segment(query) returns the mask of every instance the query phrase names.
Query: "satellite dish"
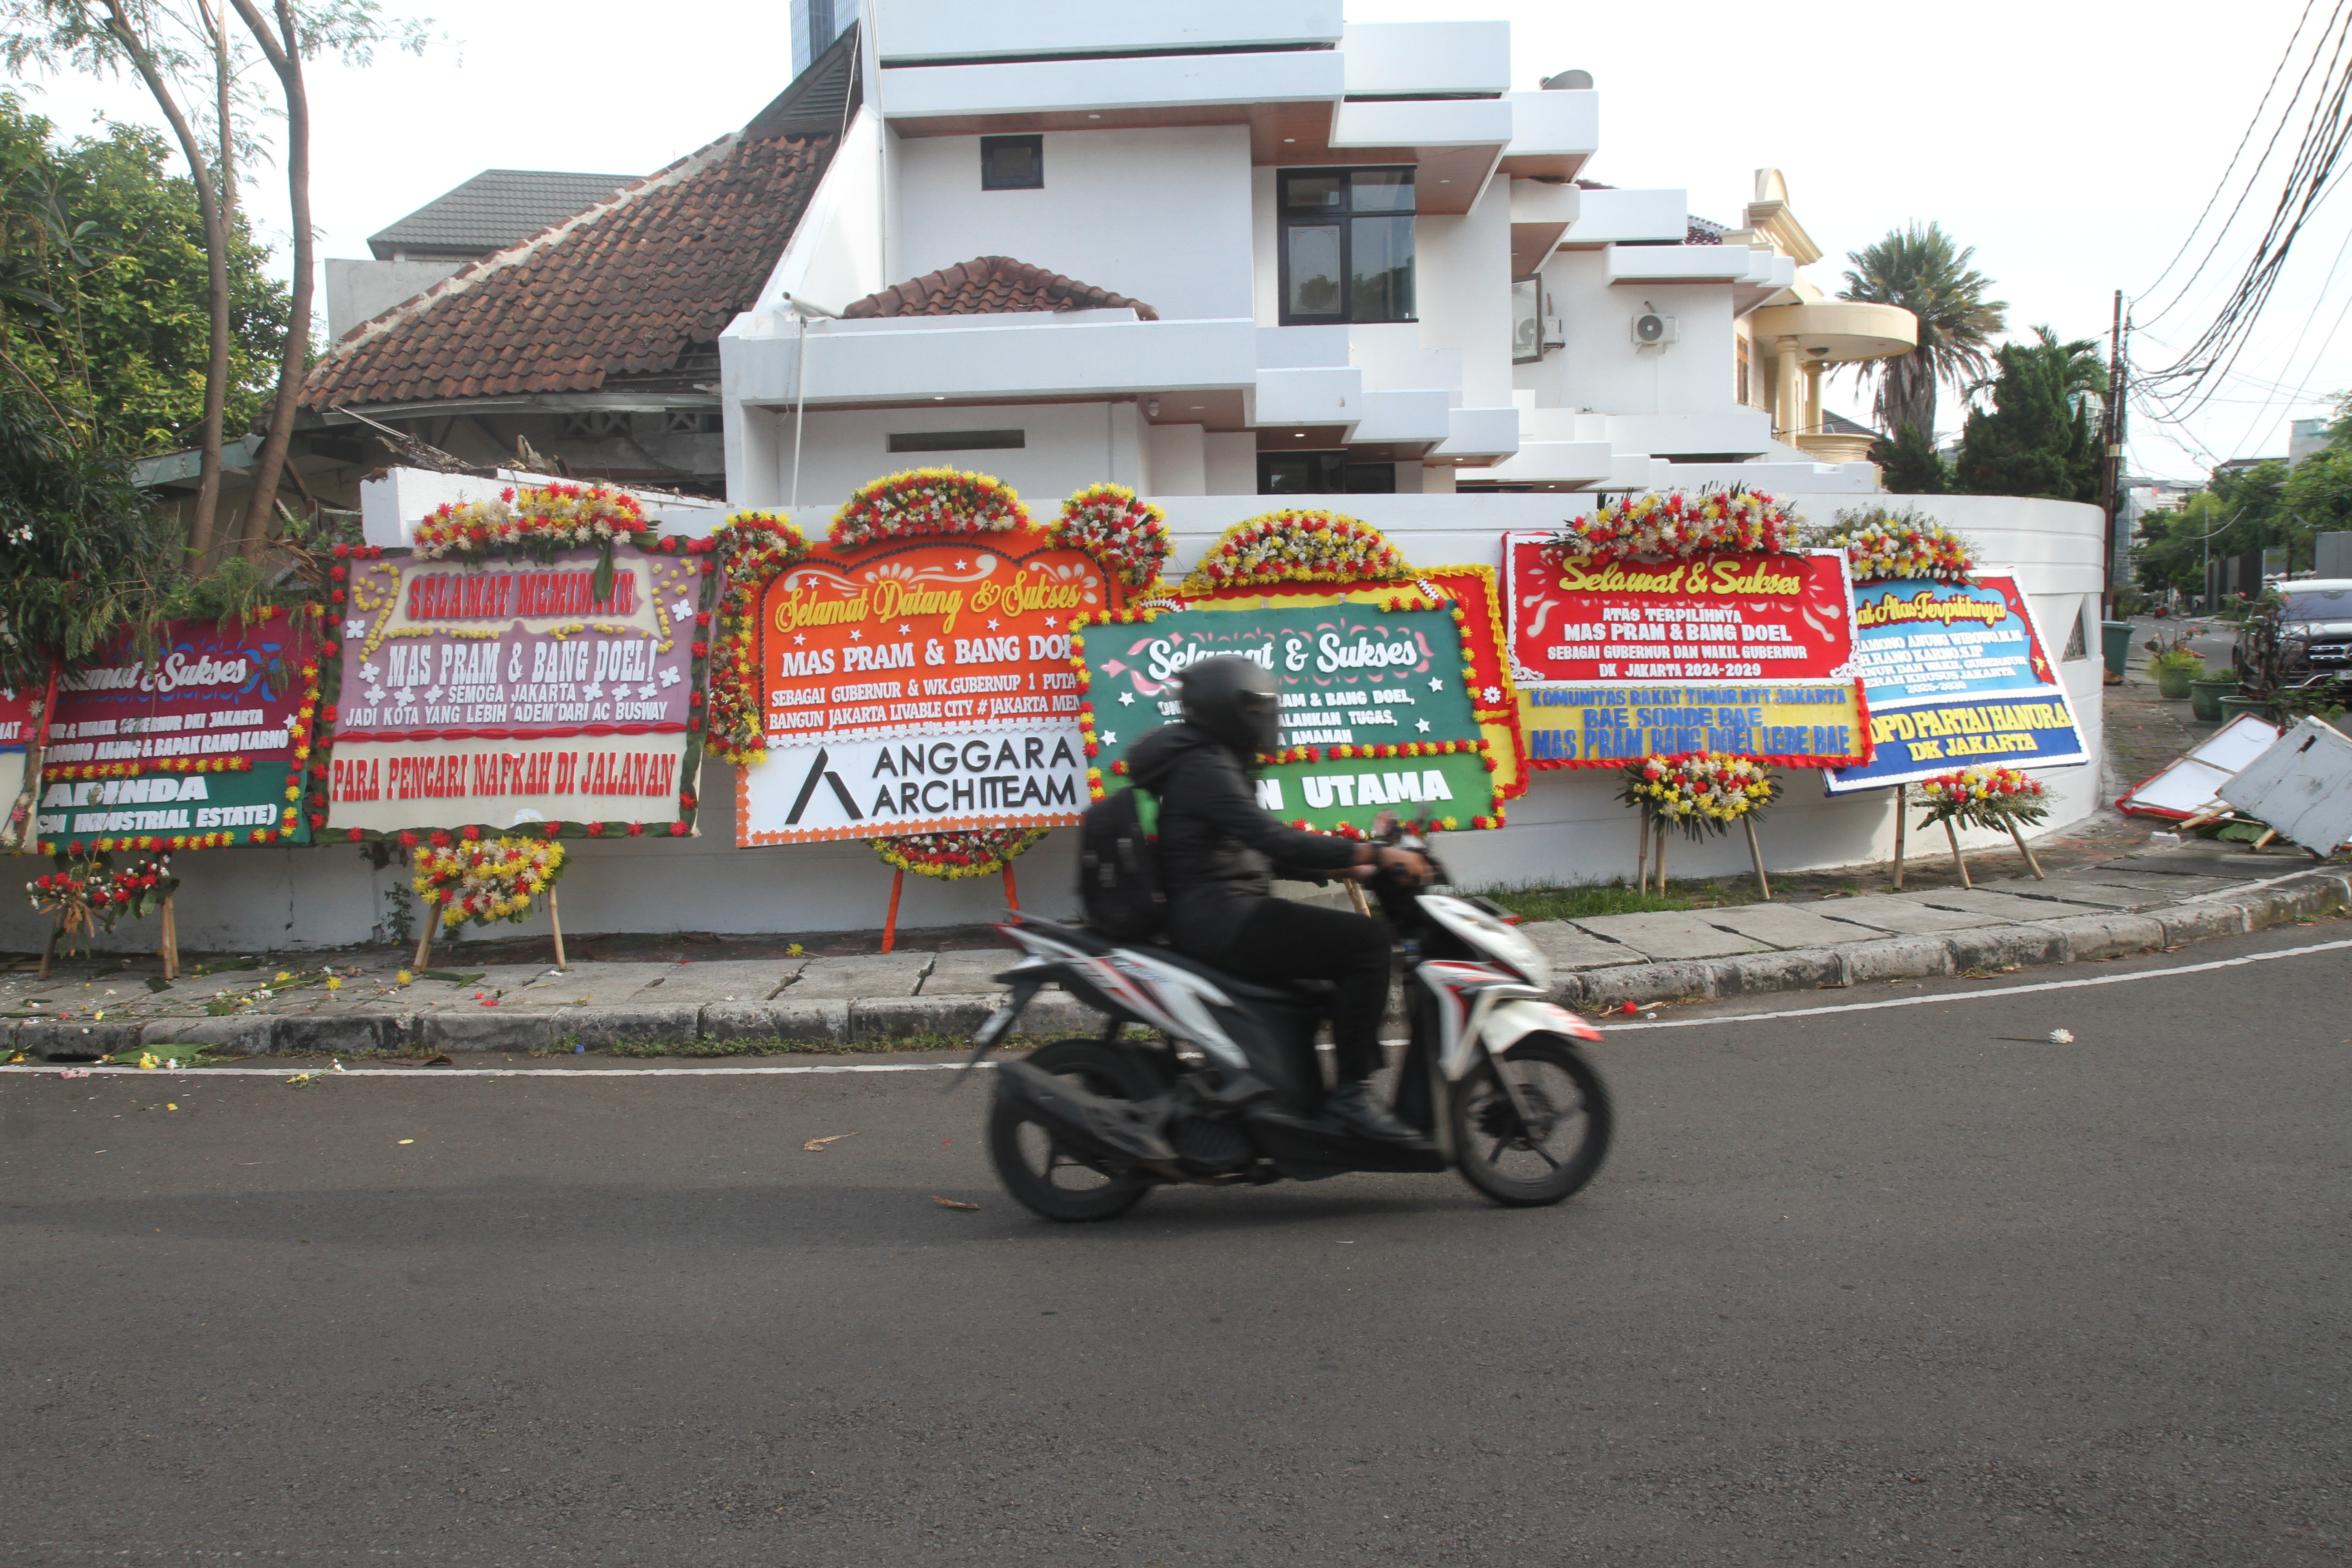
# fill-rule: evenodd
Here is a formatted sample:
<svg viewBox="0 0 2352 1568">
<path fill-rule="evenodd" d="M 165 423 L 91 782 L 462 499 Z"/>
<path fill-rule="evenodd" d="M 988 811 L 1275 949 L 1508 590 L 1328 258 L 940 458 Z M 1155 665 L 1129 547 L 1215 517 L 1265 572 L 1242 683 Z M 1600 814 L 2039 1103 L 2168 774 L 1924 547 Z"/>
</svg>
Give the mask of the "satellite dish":
<svg viewBox="0 0 2352 1568">
<path fill-rule="evenodd" d="M 1591 72 L 1580 69 L 1571 69 L 1543 79 L 1540 84 L 1543 90 L 1588 90 L 1593 89 L 1594 81 Z"/>
</svg>

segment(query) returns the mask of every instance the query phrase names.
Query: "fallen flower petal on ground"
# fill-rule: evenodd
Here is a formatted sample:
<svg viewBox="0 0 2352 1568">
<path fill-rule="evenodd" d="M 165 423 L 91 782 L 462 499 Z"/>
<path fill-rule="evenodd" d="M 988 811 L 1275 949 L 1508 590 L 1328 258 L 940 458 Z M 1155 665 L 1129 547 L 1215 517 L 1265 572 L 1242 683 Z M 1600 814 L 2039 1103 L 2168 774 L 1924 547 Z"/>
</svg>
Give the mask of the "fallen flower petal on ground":
<svg viewBox="0 0 2352 1568">
<path fill-rule="evenodd" d="M 959 1201 L 934 1194 L 931 1200 L 937 1205 L 949 1209 L 963 1211 L 977 1211 L 981 1205 Z"/>
<path fill-rule="evenodd" d="M 808 1140 L 803 1146 L 804 1150 L 812 1152 L 824 1152 L 828 1143 L 857 1135 L 853 1132 L 845 1134 L 833 1135 Z"/>
</svg>

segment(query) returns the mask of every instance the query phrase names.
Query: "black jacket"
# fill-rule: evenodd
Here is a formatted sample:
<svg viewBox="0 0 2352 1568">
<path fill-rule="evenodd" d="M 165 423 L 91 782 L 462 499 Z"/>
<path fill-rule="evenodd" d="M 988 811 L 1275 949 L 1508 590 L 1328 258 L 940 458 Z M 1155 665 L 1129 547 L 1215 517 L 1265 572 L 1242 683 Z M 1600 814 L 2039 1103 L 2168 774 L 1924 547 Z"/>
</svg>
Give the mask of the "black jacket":
<svg viewBox="0 0 2352 1568">
<path fill-rule="evenodd" d="M 1350 841 L 1290 827 L 1258 805 L 1254 788 L 1235 754 L 1186 722 L 1161 725 L 1135 744 L 1128 758 L 1131 781 L 1159 798 L 1159 872 L 1168 900 L 1170 941 L 1179 950 L 1213 964 L 1226 956 L 1231 942 L 1257 901 L 1270 898 L 1272 878 L 1321 879 L 1354 863 L 1359 847 Z"/>
</svg>

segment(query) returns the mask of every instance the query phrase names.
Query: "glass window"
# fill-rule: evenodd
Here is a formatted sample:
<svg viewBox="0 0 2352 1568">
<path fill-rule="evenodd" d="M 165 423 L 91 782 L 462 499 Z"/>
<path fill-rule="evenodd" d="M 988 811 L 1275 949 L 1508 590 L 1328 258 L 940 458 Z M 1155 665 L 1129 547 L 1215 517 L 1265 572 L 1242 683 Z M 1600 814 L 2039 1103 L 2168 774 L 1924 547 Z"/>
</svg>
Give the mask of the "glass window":
<svg viewBox="0 0 2352 1568">
<path fill-rule="evenodd" d="M 1034 189 L 1043 187 L 1041 134 L 981 137 L 982 190 Z"/>
<path fill-rule="evenodd" d="M 1286 258 L 1287 278 L 1286 313 L 1298 316 L 1339 318 L 1341 308 L 1341 230 L 1338 225 L 1295 225 L 1287 228 Z"/>
<path fill-rule="evenodd" d="M 1292 452 L 1264 452 L 1259 457 L 1259 494 L 1271 495 L 1393 494 L 1396 467 L 1392 462 L 1363 463 L 1350 461 L 1347 450 L 1314 450 Z"/>
<path fill-rule="evenodd" d="M 1414 209 L 1413 172 L 1410 169 L 1354 170 L 1349 176 L 1349 208 L 1357 213 L 1376 212 L 1412 213 Z"/>
<path fill-rule="evenodd" d="M 1415 321 L 1413 170 L 1408 168 L 1279 171 L 1281 316 L 1285 323 L 1328 321 L 1389 322 Z"/>
<path fill-rule="evenodd" d="M 1413 277 L 1413 217 L 1407 216 L 1350 219 L 1351 294 L 1350 320 L 1360 321 L 1400 321 L 1414 320 Z"/>
<path fill-rule="evenodd" d="M 1310 173 L 1307 174 L 1285 174 L 1282 177 L 1283 189 L 1282 203 L 1286 211 L 1318 213 L 1336 212 L 1343 208 L 1344 180 L 1341 174 L 1335 173 Z"/>
</svg>

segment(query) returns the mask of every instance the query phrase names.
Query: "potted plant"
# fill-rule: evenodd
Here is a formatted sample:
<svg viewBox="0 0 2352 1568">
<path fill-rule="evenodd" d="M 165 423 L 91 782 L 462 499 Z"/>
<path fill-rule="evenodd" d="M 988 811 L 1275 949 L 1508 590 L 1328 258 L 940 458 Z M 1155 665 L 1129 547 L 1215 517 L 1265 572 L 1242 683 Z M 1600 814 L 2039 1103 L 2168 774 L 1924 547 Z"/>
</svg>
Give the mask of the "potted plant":
<svg viewBox="0 0 2352 1568">
<path fill-rule="evenodd" d="M 2158 653 L 2148 661 L 2147 669 L 2156 680 L 2161 696 L 2169 700 L 2189 699 L 2191 695 L 2191 683 L 2206 674 L 2204 657 L 2184 647 L 2173 647 Z"/>
<path fill-rule="evenodd" d="M 2234 695 L 2238 689 L 2238 682 L 2233 675 L 2209 679 L 2192 679 L 2189 683 L 2193 716 L 2198 721 L 2217 722 L 2222 718 L 2221 702 L 2223 699 Z"/>
</svg>

